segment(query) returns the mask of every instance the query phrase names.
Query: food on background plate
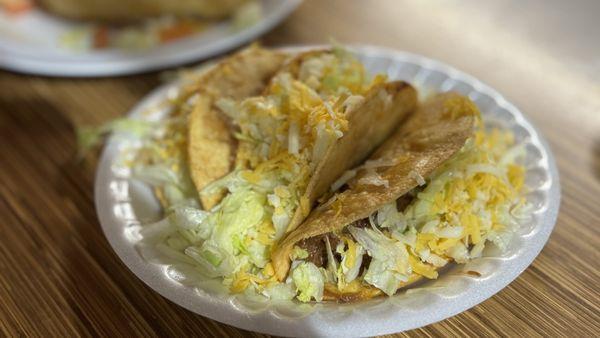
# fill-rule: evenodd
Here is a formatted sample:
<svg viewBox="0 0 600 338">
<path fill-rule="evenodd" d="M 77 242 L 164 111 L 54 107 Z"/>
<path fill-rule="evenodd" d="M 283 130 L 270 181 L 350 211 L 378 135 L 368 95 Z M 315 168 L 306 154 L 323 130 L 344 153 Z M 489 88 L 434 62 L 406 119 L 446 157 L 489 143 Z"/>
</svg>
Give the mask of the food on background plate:
<svg viewBox="0 0 600 338">
<path fill-rule="evenodd" d="M 0 9 L 4 9 L 8 14 L 13 15 L 18 15 L 26 12 L 30 10 L 33 6 L 32 0 L 0 0 Z"/>
<path fill-rule="evenodd" d="M 352 302 L 383 295 L 390 295 L 422 278 L 436 279 L 440 268 L 452 262 L 463 263 L 480 256 L 487 243 L 505 248 L 519 218 L 528 212 L 523 197 L 524 169 L 516 161 L 524 152 L 507 132 L 485 128 L 476 106 L 467 98 L 455 93 L 438 94 L 418 106 L 416 90 L 404 82 L 390 81 L 383 75 L 370 76 L 360 62 L 342 48 L 315 50 L 292 55 L 253 46 L 188 79 L 178 94 L 170 96 L 168 117 L 157 121 L 114 124 L 113 129 L 137 131 L 142 140 L 129 161 L 134 177 L 152 185 L 166 216 L 158 222 L 142 226 L 139 250 L 145 258 L 170 264 L 196 284 L 206 280 L 218 280 L 231 292 L 274 300 L 325 301 Z"/>
<path fill-rule="evenodd" d="M 179 0 L 175 1 L 165 0 L 82 0 L 0 0 L 0 9 L 4 9 L 8 14 L 24 16 L 34 9 L 39 8 L 49 13 L 71 20 L 66 31 L 61 33 L 57 43 L 61 46 L 71 50 L 84 51 L 109 48 L 115 48 L 132 51 L 142 50 L 197 34 L 227 20 L 232 31 L 239 31 L 249 27 L 260 21 L 262 17 L 262 6 L 259 0 Z"/>
<path fill-rule="evenodd" d="M 126 22 L 164 15 L 185 16 L 197 16 L 209 19 L 222 19 L 231 15 L 240 6 L 249 1 L 246 0 L 125 0 L 36 0 L 47 10 L 61 16 L 73 19 L 112 22 Z"/>
</svg>

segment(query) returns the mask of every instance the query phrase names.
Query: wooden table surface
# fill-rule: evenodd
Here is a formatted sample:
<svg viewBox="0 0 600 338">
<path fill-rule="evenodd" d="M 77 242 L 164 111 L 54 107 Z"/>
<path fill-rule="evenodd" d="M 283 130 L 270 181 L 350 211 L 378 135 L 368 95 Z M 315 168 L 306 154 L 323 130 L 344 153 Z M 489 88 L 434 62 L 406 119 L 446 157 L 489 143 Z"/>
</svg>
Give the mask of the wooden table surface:
<svg viewBox="0 0 600 338">
<path fill-rule="evenodd" d="M 469 2 L 451 1 L 387 1 L 307 0 L 288 20 L 262 39 L 267 46 L 328 42 L 331 37 L 345 43 L 366 43 L 386 46 L 421 54 L 441 60 L 467 72 L 496 88 L 528 115 L 549 141 L 558 163 L 562 188 L 562 202 L 555 230 L 545 248 L 531 266 L 509 286 L 482 304 L 447 320 L 405 333 L 417 336 L 461 335 L 600 336 L 600 254 L 600 62 L 600 26 L 594 18 L 600 7 L 595 1 L 487 1 Z M 106 79 L 68 79 L 27 76 L 0 71 L 0 335 L 5 336 L 133 336 L 226 336 L 257 335 L 198 316 L 161 297 L 133 275 L 113 252 L 103 235 L 95 212 L 93 196 L 94 160 L 81 163 L 74 160 L 76 150 L 75 129 L 84 125 L 96 125 L 122 115 L 142 97 L 160 83 L 161 73 Z"/>
</svg>

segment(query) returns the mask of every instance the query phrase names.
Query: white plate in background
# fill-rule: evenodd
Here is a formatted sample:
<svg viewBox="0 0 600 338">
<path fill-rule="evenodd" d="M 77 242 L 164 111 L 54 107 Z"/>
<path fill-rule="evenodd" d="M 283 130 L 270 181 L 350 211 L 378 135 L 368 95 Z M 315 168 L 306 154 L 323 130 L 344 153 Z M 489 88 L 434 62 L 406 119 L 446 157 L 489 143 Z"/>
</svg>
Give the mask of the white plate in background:
<svg viewBox="0 0 600 338">
<path fill-rule="evenodd" d="M 38 9 L 19 15 L 9 15 L 0 10 L 0 68 L 26 73 L 53 76 L 82 77 L 124 75 L 166 68 L 193 61 L 207 58 L 237 47 L 255 39 L 274 27 L 292 13 L 302 0 L 259 0 L 262 10 L 261 20 L 253 25 L 240 31 L 234 31 L 229 21 L 225 21 L 203 31 L 179 40 L 138 51 L 129 51 L 117 49 L 109 49 L 82 51 L 69 50 L 59 45 L 60 37 L 78 24 L 48 14 Z"/>
<path fill-rule="evenodd" d="M 421 56 L 369 46 L 358 46 L 350 48 L 362 60 L 369 71 L 387 73 L 390 79 L 402 79 L 420 88 L 436 91 L 457 91 L 469 96 L 479 107 L 486 123 L 514 131 L 516 141 L 525 145 L 526 183 L 530 190 L 525 197 L 534 208 L 532 219 L 521 225 L 506 252 L 500 253 L 491 246 L 487 247 L 482 258 L 476 259 L 466 265 L 452 265 L 442 273 L 437 280 L 429 281 L 407 292 L 401 292 L 393 297 L 379 298 L 355 304 L 301 304 L 293 302 L 275 303 L 257 302 L 238 295 L 231 295 L 209 283 L 198 286 L 185 285 L 177 281 L 181 277 L 172 266 L 151 263 L 143 259 L 136 249 L 137 238 L 134 234 L 139 228 L 140 220 L 152 219 L 160 208 L 149 189 L 131 180 L 129 170 L 119 167 L 116 161 L 122 148 L 127 146 L 128 138 L 112 137 L 104 150 L 98 170 L 95 187 L 95 201 L 101 224 L 107 238 L 118 255 L 129 268 L 150 287 L 175 303 L 203 316 L 244 329 L 277 335 L 292 336 L 369 336 L 403 331 L 431 324 L 462 312 L 491 297 L 509 284 L 530 265 L 546 243 L 555 223 L 560 203 L 560 190 L 558 172 L 551 152 L 546 142 L 521 112 L 494 90 L 472 77 L 441 63 Z M 142 101 L 131 111 L 131 115 L 140 117 L 142 112 L 164 101 L 168 92 L 178 89 L 178 83 L 171 83 L 157 89 Z M 477 277 L 463 273 L 470 270 L 477 271 L 482 275 Z"/>
</svg>

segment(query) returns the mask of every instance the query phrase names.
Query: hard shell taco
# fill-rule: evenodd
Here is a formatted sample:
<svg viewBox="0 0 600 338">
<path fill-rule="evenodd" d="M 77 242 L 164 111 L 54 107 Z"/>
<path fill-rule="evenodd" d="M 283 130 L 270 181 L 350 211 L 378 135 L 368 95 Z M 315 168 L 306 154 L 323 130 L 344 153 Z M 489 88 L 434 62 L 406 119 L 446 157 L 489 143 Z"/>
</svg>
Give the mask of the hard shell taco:
<svg viewBox="0 0 600 338">
<path fill-rule="evenodd" d="M 189 117 L 189 125 L 187 131 L 189 164 L 191 176 L 197 189 L 201 190 L 210 183 L 224 176 L 233 170 L 235 161 L 238 142 L 234 135 L 234 127 L 233 122 L 217 105 L 218 101 L 231 100 L 236 101 L 260 94 L 265 90 L 270 79 L 283 65 L 289 55 L 279 52 L 262 48 L 255 45 L 220 62 L 196 80 L 194 108 Z M 210 196 L 199 196 L 205 209 L 211 209 L 220 199 L 222 194 L 214 194 Z"/>
<path fill-rule="evenodd" d="M 343 172 L 358 164 L 391 134 L 399 124 L 416 106 L 416 90 L 402 81 L 387 82 L 385 76 L 368 76 L 362 64 L 349 53 L 340 49 L 312 51 L 292 56 L 283 63 L 281 54 L 254 47 L 223 62 L 205 74 L 200 80 L 194 109 L 189 117 L 188 154 L 191 175 L 204 208 L 202 219 L 184 253 L 196 261 L 206 275 L 223 277 L 232 290 L 241 291 L 252 285 L 274 281 L 270 259 L 272 248 L 281 237 L 301 223 L 316 201 Z"/>
<path fill-rule="evenodd" d="M 488 134 L 481 129 L 478 110 L 468 98 L 452 93 L 445 93 L 432 98 L 421 107 L 362 165 L 351 171 L 352 178 L 342 184 L 346 187 L 335 194 L 325 203 L 315 209 L 303 224 L 287 235 L 279 244 L 272 257 L 276 276 L 281 280 L 291 279 L 296 285 L 300 300 L 322 300 L 353 301 L 371 298 L 382 294 L 393 295 L 398 289 L 413 283 L 422 278 L 437 278 L 437 270 L 452 261 L 462 263 L 480 254 L 486 241 L 501 243 L 506 225 L 512 222 L 511 210 L 523 202 L 517 197 L 522 184 L 522 170 L 503 155 L 510 140 L 493 140 L 499 136 Z M 311 279 L 310 287 L 301 281 Z"/>
</svg>

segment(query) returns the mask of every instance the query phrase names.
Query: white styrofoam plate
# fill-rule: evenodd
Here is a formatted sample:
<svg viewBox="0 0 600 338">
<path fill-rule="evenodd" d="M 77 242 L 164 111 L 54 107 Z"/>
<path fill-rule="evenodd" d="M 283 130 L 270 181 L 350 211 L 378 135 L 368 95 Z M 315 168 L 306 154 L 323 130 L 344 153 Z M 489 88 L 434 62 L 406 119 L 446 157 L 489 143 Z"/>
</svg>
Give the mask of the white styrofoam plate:
<svg viewBox="0 0 600 338">
<path fill-rule="evenodd" d="M 369 46 L 356 46 L 350 48 L 364 63 L 370 72 L 387 73 L 391 79 L 402 79 L 418 87 L 437 92 L 456 91 L 469 96 L 479 107 L 487 124 L 510 129 L 514 132 L 516 141 L 524 144 L 526 151 L 524 163 L 526 170 L 527 200 L 534 208 L 532 218 L 521 225 L 507 250 L 502 253 L 492 247 L 486 248 L 482 257 L 464 265 L 453 265 L 441 273 L 438 280 L 426 282 L 418 287 L 388 298 L 379 298 L 355 304 L 301 304 L 292 302 L 268 303 L 228 294 L 218 287 L 209 283 L 189 285 L 176 267 L 145 261 L 136 249 L 140 221 L 155 217 L 159 207 L 150 190 L 130 179 L 130 171 L 116 162 L 121 148 L 127 148 L 127 138 L 111 138 L 104 151 L 97 174 L 95 196 L 98 215 L 106 236 L 118 255 L 135 274 L 152 288 L 168 299 L 200 315 L 241 328 L 270 334 L 290 336 L 361 336 L 392 333 L 415 328 L 433 323 L 462 312 L 487 299 L 505 287 L 527 268 L 543 248 L 555 224 L 560 202 L 560 190 L 558 172 L 550 149 L 539 133 L 516 107 L 509 103 L 496 91 L 472 77 L 441 63 L 421 56 Z M 157 89 L 136 106 L 130 113 L 135 116 L 165 100 L 166 94 L 177 90 L 179 83 L 171 83 Z M 464 273 L 470 270 L 480 272 L 480 277 Z"/>
<path fill-rule="evenodd" d="M 147 50 L 131 51 L 116 49 L 93 50 L 84 52 L 66 49 L 59 44 L 60 37 L 66 32 L 73 29 L 75 24 L 67 20 L 61 19 L 36 9 L 19 16 L 10 15 L 0 10 L 0 68 L 26 73 L 44 75 L 78 77 L 124 75 L 166 68 L 210 57 L 234 48 L 251 41 L 271 29 L 287 17 L 300 4 L 302 0 L 260 0 L 263 15 L 260 21 L 246 29 L 237 31 L 232 29 L 230 21 L 226 21 L 197 34 L 169 43 L 156 46 Z"/>
</svg>

